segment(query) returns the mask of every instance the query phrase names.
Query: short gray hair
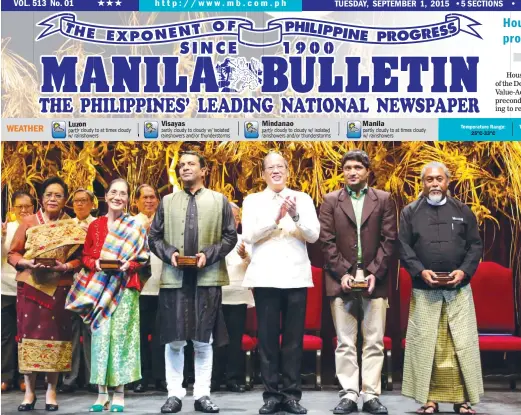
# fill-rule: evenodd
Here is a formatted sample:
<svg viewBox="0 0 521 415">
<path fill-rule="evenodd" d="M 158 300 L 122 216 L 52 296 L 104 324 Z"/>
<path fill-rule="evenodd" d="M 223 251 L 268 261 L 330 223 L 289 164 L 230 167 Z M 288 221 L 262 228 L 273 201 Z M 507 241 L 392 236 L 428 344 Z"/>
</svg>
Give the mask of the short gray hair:
<svg viewBox="0 0 521 415">
<path fill-rule="evenodd" d="M 270 150 L 263 159 L 262 162 L 262 167 L 264 171 L 265 169 L 265 163 L 267 158 L 272 155 L 278 155 L 282 157 L 284 161 L 285 167 L 287 169 L 289 169 L 289 164 L 287 160 L 285 158 L 282 153 L 279 152 L 274 150 Z"/>
<path fill-rule="evenodd" d="M 437 162 L 433 161 L 435 162 L 430 162 L 428 163 L 422 168 L 421 173 L 421 181 L 423 181 L 426 171 L 431 168 L 439 168 L 443 170 L 448 180 L 449 179 L 451 178 L 451 174 L 449 170 L 446 166 L 446 165 L 440 162 Z"/>
<path fill-rule="evenodd" d="M 89 197 L 91 202 L 94 202 L 95 200 L 95 196 L 93 192 L 85 188 L 80 187 L 73 192 L 72 196 L 76 195 L 77 193 L 82 192 L 86 193 Z"/>
<path fill-rule="evenodd" d="M 240 207 L 236 204 L 233 202 L 229 202 L 230 206 L 233 208 L 240 210 Z"/>
</svg>

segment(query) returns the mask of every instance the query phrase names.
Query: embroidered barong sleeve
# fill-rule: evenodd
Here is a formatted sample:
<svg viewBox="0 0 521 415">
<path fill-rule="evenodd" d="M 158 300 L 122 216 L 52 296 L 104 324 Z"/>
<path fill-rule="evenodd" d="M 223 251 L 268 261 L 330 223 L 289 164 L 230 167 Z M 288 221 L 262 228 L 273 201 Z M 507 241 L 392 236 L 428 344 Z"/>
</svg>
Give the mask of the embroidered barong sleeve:
<svg viewBox="0 0 521 415">
<path fill-rule="evenodd" d="M 25 250 L 26 234 L 27 230 L 30 226 L 26 223 L 22 222 L 14 234 L 8 254 L 8 263 L 12 266 L 19 271 L 21 270 L 17 265 L 20 260 L 23 259 L 23 255 L 25 254 Z"/>
<path fill-rule="evenodd" d="M 400 216 L 399 243 L 400 259 L 404 267 L 408 272 L 412 278 L 419 277 L 422 271 L 425 270 L 425 267 L 416 255 L 416 253 L 412 247 L 413 243 L 413 233 L 410 219 L 407 214 L 407 209 L 404 209 Z"/>
<path fill-rule="evenodd" d="M 301 193 L 300 199 L 297 203 L 297 212 L 300 218 L 295 223 L 305 241 L 312 244 L 318 240 L 320 232 L 320 224 L 317 215 L 314 203 L 309 195 Z"/>
<path fill-rule="evenodd" d="M 336 280 L 340 282 L 342 278 L 353 266 L 341 253 L 337 248 L 336 239 L 336 233 L 334 215 L 334 210 L 329 198 L 326 197 L 320 207 L 320 212 L 319 216 L 320 224 L 320 238 L 321 246 L 324 257 L 324 263 L 325 267 Z"/>
<path fill-rule="evenodd" d="M 202 249 L 201 252 L 205 254 L 206 258 L 206 266 L 209 266 L 225 258 L 235 247 L 238 239 L 232 210 L 227 198 L 223 196 L 222 229 L 222 237 L 221 242 Z"/>
<path fill-rule="evenodd" d="M 468 225 L 467 232 L 467 239 L 466 248 L 467 252 L 463 261 L 459 269 L 464 272 L 469 279 L 474 275 L 479 264 L 482 255 L 483 247 L 479 232 L 478 224 L 475 216 L 468 206 L 464 206 L 464 213 L 466 217 Z"/>
<path fill-rule="evenodd" d="M 245 242 L 252 245 L 260 240 L 269 236 L 273 231 L 277 229 L 277 225 L 275 221 L 277 212 L 273 213 L 269 208 L 269 206 L 265 206 L 262 204 L 263 200 L 260 200 L 262 193 L 247 196 L 244 200 L 243 205 L 242 225 L 243 231 L 242 235 Z"/>
<path fill-rule="evenodd" d="M 372 262 L 367 266 L 367 270 L 377 278 L 380 279 L 386 277 L 390 258 L 394 255 L 395 243 L 397 236 L 397 231 L 396 210 L 392 199 L 390 196 L 386 199 L 381 229 L 380 242 L 376 255 Z"/>
<path fill-rule="evenodd" d="M 165 263 L 171 264 L 171 258 L 174 253 L 179 251 L 176 247 L 167 243 L 164 238 L 164 210 L 163 201 L 161 201 L 150 227 L 148 238 L 150 250 L 153 253 Z"/>
</svg>

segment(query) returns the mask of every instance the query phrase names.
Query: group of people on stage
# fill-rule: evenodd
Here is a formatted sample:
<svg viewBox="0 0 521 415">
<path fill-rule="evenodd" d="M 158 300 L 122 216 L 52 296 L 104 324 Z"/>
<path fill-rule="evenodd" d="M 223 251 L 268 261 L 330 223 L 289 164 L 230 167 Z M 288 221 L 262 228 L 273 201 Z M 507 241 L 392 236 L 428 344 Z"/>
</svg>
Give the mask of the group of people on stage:
<svg viewBox="0 0 521 415">
<path fill-rule="evenodd" d="M 476 218 L 468 207 L 449 195 L 450 171 L 438 161 L 426 164 L 421 173 L 423 191 L 418 199 L 403 209 L 398 230 L 395 205 L 389 193 L 369 186 L 370 160 L 365 152 L 353 149 L 340 160 L 346 186 L 325 196 L 318 215 L 310 195 L 287 188 L 288 164 L 281 154 L 272 151 L 261 161 L 266 190 L 246 196 L 242 210 L 223 195 L 204 186 L 208 169 L 205 159 L 196 152 L 181 153 L 177 168 L 183 188 L 160 199 L 157 190 L 145 183 L 135 190 L 136 217 L 127 213 L 131 189 L 125 179 L 114 179 L 105 191 L 106 215 L 93 218 L 94 195 L 86 189 L 76 189 L 70 197 L 66 183 L 58 177 L 47 178 L 41 187 L 41 208 L 34 214 L 35 202 L 30 194 L 18 190 L 11 198 L 16 220 L 2 226 L 2 389 L 12 386 L 16 354 L 26 393 L 18 411 L 32 411 L 37 401 L 35 386 L 37 372 L 46 372 L 45 409 L 52 412 L 59 409 L 56 395 L 59 372 L 64 372 L 63 388 L 73 388 L 77 381 L 82 350 L 91 389 L 97 385 L 98 396 L 90 412 L 124 411 L 124 385 L 136 382 L 137 392 L 147 389 L 150 366 L 158 389 L 168 391 L 161 413 L 179 413 L 187 390 L 184 382 L 184 348 L 190 340 L 194 349 L 194 410 L 206 413 L 220 412 L 211 397 L 225 376 L 228 391 L 244 392 L 244 369 L 240 352 L 248 307 L 256 307 L 261 378 L 265 387 L 260 415 L 282 411 L 305 415 L 300 378 L 307 292 L 313 283 L 306 244 L 320 241 L 324 259 L 325 283 L 338 340 L 335 356 L 337 374 L 342 390 L 334 414 L 356 413 L 361 398 L 363 412 L 386 415 L 387 409 L 380 401 L 390 260 L 396 251 L 414 281 L 406 343 L 402 393 L 422 404 L 417 413 L 438 413 L 440 402 L 453 403 L 455 413 L 475 413 L 470 405 L 479 402 L 483 389 L 476 320 L 470 284 L 483 252 Z M 361 385 L 356 350 L 359 320 L 363 338 Z M 368 290 L 356 291 L 352 288 L 357 280 L 368 281 Z M 70 218 L 63 210 L 71 198 L 76 218 Z M 435 273 L 448 273 L 450 280 L 442 287 Z M 236 233 L 242 221 L 242 236 Z"/>
</svg>

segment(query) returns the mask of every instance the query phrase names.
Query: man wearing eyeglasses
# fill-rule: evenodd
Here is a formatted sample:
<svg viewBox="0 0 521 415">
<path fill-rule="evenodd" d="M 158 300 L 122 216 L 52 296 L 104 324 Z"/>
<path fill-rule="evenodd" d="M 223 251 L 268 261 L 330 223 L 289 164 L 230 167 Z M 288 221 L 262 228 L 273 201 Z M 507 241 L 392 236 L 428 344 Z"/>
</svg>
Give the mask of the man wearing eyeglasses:
<svg viewBox="0 0 521 415">
<path fill-rule="evenodd" d="M 91 356 L 91 334 L 88 325 L 84 324 L 79 314 L 73 313 L 72 320 L 72 329 L 73 333 L 72 348 L 72 359 L 71 372 L 63 376 L 63 383 L 59 389 L 61 393 L 70 393 L 75 391 L 78 387 L 77 382 L 80 368 L 81 356 L 83 354 L 84 365 L 85 369 L 85 378 L 88 385 L 88 390 L 93 393 L 98 393 L 97 386 L 89 383 L 90 378 Z M 91 223 L 96 219 L 91 213 L 94 208 L 94 195 L 89 189 L 79 188 L 72 194 L 72 199 L 73 209 L 76 216 L 74 219 L 78 224 L 86 230 Z M 83 337 L 83 345 L 80 341 L 80 337 Z"/>
<path fill-rule="evenodd" d="M 265 388 L 263 398 L 265 403 L 259 410 L 259 414 L 272 414 L 280 410 L 296 414 L 304 414 L 308 412 L 299 402 L 302 396 L 300 376 L 306 306 L 307 288 L 313 286 L 311 267 L 305 243 L 313 243 L 318 239 L 320 227 L 313 201 L 307 194 L 287 188 L 288 163 L 279 153 L 269 153 L 263 161 L 263 177 L 268 187 L 262 192 L 252 194 L 246 197 L 243 204 L 243 240 L 252 246 L 251 262 L 246 272 L 243 286 L 253 288 L 258 322 L 259 348 L 261 368 L 261 375 Z M 279 391 L 279 353 L 283 387 Z M 279 344 L 282 321 L 282 340 Z"/>
<path fill-rule="evenodd" d="M 91 215 L 91 213 L 94 208 L 94 194 L 90 191 L 83 188 L 78 188 L 74 193 L 72 199 L 73 206 L 74 212 L 76 216 L 76 221 L 82 226 L 86 228 L 93 222 L 96 218 Z"/>
<path fill-rule="evenodd" d="M 2 263 L 1 267 L 2 271 L 1 286 L 1 345 L 2 349 L 1 370 L 1 388 L 2 392 L 10 390 L 13 386 L 15 374 L 17 367 L 16 353 L 17 349 L 15 338 L 17 330 L 16 303 L 17 284 L 15 279 L 16 277 L 16 271 L 12 266 L 7 263 L 7 255 L 14 235 L 23 218 L 32 215 L 34 212 L 35 203 L 33 197 L 28 193 L 24 191 L 18 191 L 13 194 L 11 200 L 16 221 L 2 223 Z M 25 386 L 22 375 L 19 386 L 22 391 L 25 391 Z"/>
</svg>

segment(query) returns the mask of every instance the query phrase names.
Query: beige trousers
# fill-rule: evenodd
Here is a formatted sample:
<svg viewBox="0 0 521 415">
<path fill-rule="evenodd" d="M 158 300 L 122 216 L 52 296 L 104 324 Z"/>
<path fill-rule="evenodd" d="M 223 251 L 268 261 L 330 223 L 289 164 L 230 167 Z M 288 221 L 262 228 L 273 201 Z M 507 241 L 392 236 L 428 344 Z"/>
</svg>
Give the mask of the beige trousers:
<svg viewBox="0 0 521 415">
<path fill-rule="evenodd" d="M 338 341 L 335 353 L 336 373 L 342 388 L 339 397 L 345 397 L 357 402 L 360 393 L 364 402 L 379 396 L 381 392 L 381 375 L 384 359 L 384 344 L 383 340 L 384 334 L 388 301 L 384 298 L 371 299 L 355 293 L 356 297 L 345 300 L 340 297 L 332 299 L 330 305 Z M 363 319 L 361 324 L 363 340 L 362 359 L 362 385 L 361 392 L 359 386 L 359 369 L 356 350 L 359 317 Z"/>
</svg>

